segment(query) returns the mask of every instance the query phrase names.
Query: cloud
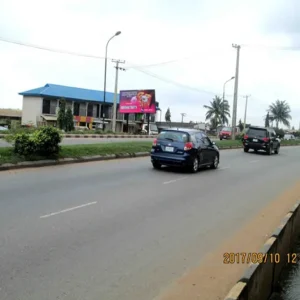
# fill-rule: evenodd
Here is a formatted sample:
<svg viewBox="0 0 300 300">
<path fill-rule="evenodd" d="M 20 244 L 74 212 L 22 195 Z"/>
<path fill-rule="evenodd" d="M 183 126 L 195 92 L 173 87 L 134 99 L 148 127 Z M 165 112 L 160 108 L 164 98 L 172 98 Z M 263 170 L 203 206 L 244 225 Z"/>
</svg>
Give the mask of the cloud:
<svg viewBox="0 0 300 300">
<path fill-rule="evenodd" d="M 109 57 L 125 59 L 128 70 L 119 74 L 119 89 L 156 88 L 157 98 L 164 112 L 170 106 L 173 120 L 181 120 L 180 113 L 185 112 L 187 118 L 197 121 L 204 121 L 205 113 L 203 105 L 208 103 L 216 95 L 222 95 L 223 83 L 235 74 L 236 51 L 230 44 L 241 43 L 240 77 L 239 84 L 238 119 L 244 117 L 244 94 L 250 94 L 248 116 L 252 123 L 262 124 L 265 112 L 271 102 L 277 99 L 287 100 L 291 105 L 293 117 L 292 124 L 298 127 L 299 120 L 298 103 L 299 94 L 296 70 L 300 67 L 299 52 L 282 51 L 265 47 L 252 47 L 248 45 L 283 46 L 296 45 L 297 21 L 294 15 L 299 4 L 290 1 L 290 7 L 284 2 L 267 0 L 263 1 L 213 0 L 198 1 L 194 0 L 179 1 L 137 0 L 120 1 L 72 0 L 44 2 L 36 0 L 0 0 L 0 37 L 2 37 L 74 52 L 81 52 L 99 56 L 104 56 L 106 42 L 116 31 L 121 30 L 122 34 L 111 41 L 108 50 Z M 96 89 L 103 89 L 104 70 L 104 61 L 48 52 L 0 42 L 0 65 L 5 71 L 0 73 L 0 107 L 21 107 L 21 98 L 17 92 L 53 83 Z M 113 64 L 109 59 L 107 78 L 107 90 L 114 91 L 115 70 Z M 226 84 L 226 98 L 232 103 L 234 81 Z M 149 65 L 172 60 L 176 62 L 141 68 L 140 71 L 130 67 L 134 65 Z"/>
</svg>

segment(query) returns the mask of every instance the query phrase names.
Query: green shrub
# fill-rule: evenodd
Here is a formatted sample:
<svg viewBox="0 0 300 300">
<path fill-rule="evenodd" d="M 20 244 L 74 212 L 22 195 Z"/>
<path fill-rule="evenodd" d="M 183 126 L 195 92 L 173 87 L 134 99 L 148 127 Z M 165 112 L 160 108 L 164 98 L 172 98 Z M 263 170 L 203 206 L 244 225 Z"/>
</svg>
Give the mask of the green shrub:
<svg viewBox="0 0 300 300">
<path fill-rule="evenodd" d="M 36 150 L 36 145 L 34 141 L 30 135 L 26 133 L 18 133 L 20 134 L 16 134 L 14 138 L 14 152 L 20 155 L 27 156 L 32 155 L 30 154 L 35 154 L 37 149 Z"/>
<path fill-rule="evenodd" d="M 50 127 L 43 127 L 33 133 L 32 138 L 35 144 L 36 148 L 36 153 L 40 155 L 50 155 L 57 154 L 59 151 L 59 143 L 60 143 L 62 139 L 60 133 L 56 128 L 52 127 L 48 126 Z"/>
<path fill-rule="evenodd" d="M 17 154 L 25 156 L 35 155 L 48 156 L 58 154 L 60 149 L 59 144 L 62 140 L 60 132 L 56 128 L 52 127 L 42 127 L 38 129 L 32 134 L 24 133 L 16 134 L 14 138 L 13 137 L 14 143 L 14 150 Z"/>
</svg>

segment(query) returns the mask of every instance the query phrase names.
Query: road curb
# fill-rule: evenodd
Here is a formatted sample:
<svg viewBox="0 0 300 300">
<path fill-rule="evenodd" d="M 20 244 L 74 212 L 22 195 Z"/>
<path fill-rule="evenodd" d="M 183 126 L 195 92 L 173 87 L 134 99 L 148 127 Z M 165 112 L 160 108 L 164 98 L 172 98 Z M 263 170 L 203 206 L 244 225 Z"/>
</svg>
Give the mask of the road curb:
<svg viewBox="0 0 300 300">
<path fill-rule="evenodd" d="M 87 156 L 75 158 L 64 158 L 56 160 L 49 160 L 29 161 L 25 161 L 14 164 L 10 163 L 7 163 L 0 165 L 0 171 L 4 171 L 8 170 L 26 168 L 32 168 L 48 166 L 59 165 L 74 163 L 78 163 L 94 161 L 98 161 L 118 159 L 127 158 L 142 157 L 149 156 L 151 152 L 139 152 L 135 153 L 124 153 L 109 155 L 110 154 L 105 155 Z M 227 150 L 240 149 L 244 146 L 231 146 L 229 147 L 224 147 L 218 149 L 220 150 Z M 286 146 L 291 146 L 289 145 L 283 145 Z M 298 146 L 297 144 L 293 146 Z"/>
<path fill-rule="evenodd" d="M 85 135 L 77 134 L 63 134 L 62 137 L 65 138 L 93 138 L 91 139 L 100 138 L 105 139 L 105 138 L 109 139 L 118 138 L 128 138 L 137 139 L 142 138 L 140 139 L 149 138 L 154 138 L 157 136 L 151 135 L 113 135 L 115 134 L 108 135 L 110 134 L 102 135 L 97 135 L 89 134 Z M 0 134 L 0 139 L 3 138 L 4 138 L 10 134 Z"/>
<path fill-rule="evenodd" d="M 282 220 L 279 226 L 274 231 L 269 239 L 265 243 L 258 253 L 262 253 L 265 258 L 261 263 L 254 262 L 250 263 L 248 268 L 239 280 L 230 291 L 224 300 L 245 300 L 249 299 L 262 300 L 269 299 L 274 291 L 281 272 L 287 263 L 290 263 L 293 258 L 291 255 L 294 243 L 294 237 L 300 233 L 300 199 L 295 204 Z M 251 259 L 254 260 L 255 253 L 252 253 Z"/>
</svg>

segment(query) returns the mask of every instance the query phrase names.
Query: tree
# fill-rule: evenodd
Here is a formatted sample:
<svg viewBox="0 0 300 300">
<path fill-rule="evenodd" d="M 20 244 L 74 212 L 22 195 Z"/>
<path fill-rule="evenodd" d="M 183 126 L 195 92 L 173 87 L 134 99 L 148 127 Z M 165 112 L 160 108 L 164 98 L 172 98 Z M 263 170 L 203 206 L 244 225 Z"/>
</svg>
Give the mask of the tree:
<svg viewBox="0 0 300 300">
<path fill-rule="evenodd" d="M 165 114 L 165 121 L 167 122 L 171 122 L 171 115 L 170 108 L 168 108 Z"/>
<path fill-rule="evenodd" d="M 206 120 L 211 120 L 211 126 L 212 125 L 214 125 L 213 129 L 216 129 L 218 125 L 223 124 L 228 124 L 228 117 L 230 117 L 230 107 L 227 100 L 223 101 L 220 97 L 216 96 L 215 96 L 211 102 L 210 100 L 210 105 L 203 105 L 205 106 L 203 107 L 207 109 L 206 116 Z M 212 121 L 213 118 L 214 121 Z"/>
<path fill-rule="evenodd" d="M 59 100 L 60 104 L 58 112 L 57 120 L 58 126 L 61 130 L 65 130 L 66 128 L 66 100 L 63 98 Z"/>
<path fill-rule="evenodd" d="M 289 105 L 284 99 L 283 101 L 279 100 L 275 101 L 277 102 L 271 104 L 269 107 L 268 112 L 270 113 L 269 117 L 270 121 L 275 121 L 276 123 L 276 128 L 278 128 L 279 123 L 281 123 L 286 126 L 290 126 L 290 124 L 289 120 L 293 119 L 292 118 L 290 114 L 291 112 L 291 110 Z"/>
<path fill-rule="evenodd" d="M 244 125 L 241 120 L 240 118 L 238 125 L 239 128 L 241 132 L 244 130 Z"/>
<path fill-rule="evenodd" d="M 265 118 L 265 127 L 270 127 L 270 117 L 269 112 L 268 112 Z"/>
<path fill-rule="evenodd" d="M 66 112 L 65 118 L 67 119 L 65 120 L 66 126 L 66 131 L 70 131 L 74 130 L 74 119 L 72 111 L 70 107 L 69 107 Z"/>
</svg>

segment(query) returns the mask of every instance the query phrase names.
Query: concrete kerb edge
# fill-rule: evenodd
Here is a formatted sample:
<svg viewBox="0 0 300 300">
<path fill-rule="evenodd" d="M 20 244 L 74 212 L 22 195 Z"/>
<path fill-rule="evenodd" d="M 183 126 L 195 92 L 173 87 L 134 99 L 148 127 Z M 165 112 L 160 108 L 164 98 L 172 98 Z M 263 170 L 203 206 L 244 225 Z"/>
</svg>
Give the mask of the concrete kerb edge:
<svg viewBox="0 0 300 300">
<path fill-rule="evenodd" d="M 275 274 L 275 270 L 276 264 L 270 262 L 271 253 L 273 256 L 274 261 L 274 254 L 277 253 L 278 244 L 289 232 L 285 230 L 294 222 L 294 219 L 298 217 L 300 220 L 300 200 L 297 200 L 290 210 L 284 217 L 281 221 L 279 225 L 274 231 L 269 238 L 264 244 L 258 253 L 268 254 L 268 259 L 267 263 L 255 264 L 251 263 L 240 279 L 238 281 L 232 288 L 224 299 L 225 300 L 241 300 L 252 299 L 255 294 L 255 287 L 253 292 L 250 285 L 254 283 L 252 282 L 260 283 L 260 285 L 265 285 L 260 287 L 260 294 L 262 288 L 267 289 L 267 293 L 271 296 L 274 285 L 274 281 L 276 281 Z M 267 271 L 271 274 L 267 274 L 270 278 L 267 288 L 266 286 L 266 282 L 264 282 L 265 276 L 263 270 L 269 268 Z M 292 247 L 292 243 L 290 243 L 289 247 Z M 283 264 L 280 271 L 281 271 L 284 266 Z M 287 249 L 288 253 L 291 249 Z"/>
<path fill-rule="evenodd" d="M 25 161 L 15 164 L 7 163 L 0 165 L 0 171 L 5 171 L 14 169 L 42 167 L 46 166 L 59 165 L 84 162 L 108 160 L 125 158 L 144 157 L 150 155 L 150 152 L 138 152 L 136 153 L 123 153 L 111 155 L 108 154 L 106 155 L 87 156 L 75 158 L 65 158 L 57 160 L 49 160 L 29 161 Z M 244 148 L 241 146 L 231 146 L 229 147 L 224 147 L 218 149 L 220 150 L 231 150 Z M 300 199 L 299 202 L 300 204 Z"/>
</svg>

